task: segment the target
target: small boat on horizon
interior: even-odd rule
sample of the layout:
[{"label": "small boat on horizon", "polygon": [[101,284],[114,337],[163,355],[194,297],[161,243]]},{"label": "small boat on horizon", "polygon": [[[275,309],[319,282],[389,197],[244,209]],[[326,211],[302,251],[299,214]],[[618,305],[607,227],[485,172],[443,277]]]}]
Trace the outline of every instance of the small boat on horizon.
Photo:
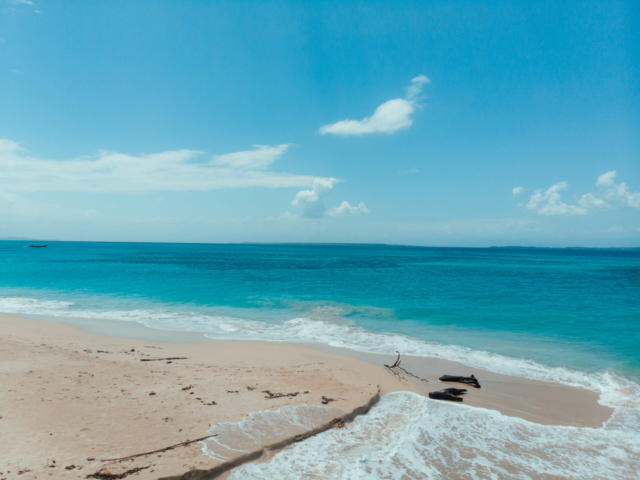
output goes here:
[{"label": "small boat on horizon", "polygon": [[47,247],[47,245],[30,245],[29,248],[43,248]]}]

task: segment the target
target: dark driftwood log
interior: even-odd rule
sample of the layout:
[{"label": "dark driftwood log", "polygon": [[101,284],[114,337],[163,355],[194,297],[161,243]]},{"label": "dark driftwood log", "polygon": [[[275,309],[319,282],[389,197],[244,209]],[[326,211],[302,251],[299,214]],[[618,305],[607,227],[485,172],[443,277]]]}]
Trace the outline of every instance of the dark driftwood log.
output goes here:
[{"label": "dark driftwood log", "polygon": [[447,388],[440,391],[446,392],[453,395],[459,396],[467,393],[467,390],[465,389],[451,388]]},{"label": "dark driftwood log", "polygon": [[428,397],[432,399],[445,400],[461,402],[464,400],[458,396],[455,395],[445,391],[441,390],[442,391],[430,392]]},{"label": "dark driftwood log", "polygon": [[219,436],[217,434],[215,435],[210,435],[193,440],[190,440],[166,447],[161,449],[143,453],[133,455],[125,457],[112,459],[108,459],[100,460],[103,462],[111,462],[122,461],[153,454],[162,452],[173,449],[177,447],[186,446],[196,442],[202,441],[212,437]]},{"label": "dark driftwood log", "polygon": [[452,388],[449,388],[429,393],[429,398],[433,399],[455,401],[460,402],[464,401],[459,396],[466,394],[468,390],[464,389]]},{"label": "dark driftwood log", "polygon": [[469,377],[448,375],[444,375],[439,378],[440,381],[445,382],[451,382],[462,383],[470,385],[476,388],[481,388],[480,384],[473,374]]}]

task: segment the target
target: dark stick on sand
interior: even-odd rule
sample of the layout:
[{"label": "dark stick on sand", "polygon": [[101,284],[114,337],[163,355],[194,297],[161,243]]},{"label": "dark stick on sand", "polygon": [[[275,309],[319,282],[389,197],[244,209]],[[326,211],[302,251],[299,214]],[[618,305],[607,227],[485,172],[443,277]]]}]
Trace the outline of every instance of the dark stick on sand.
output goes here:
[{"label": "dark stick on sand", "polygon": [[387,369],[391,371],[391,372],[400,376],[394,369],[396,369],[400,370],[406,374],[411,376],[423,382],[428,383],[428,380],[424,379],[413,374],[402,367],[400,366],[401,362],[400,358],[400,354],[397,350],[396,353],[398,353],[398,356],[396,360],[393,365],[384,365]]},{"label": "dark stick on sand", "polygon": [[175,360],[179,360],[188,359],[188,357],[169,357],[167,358],[157,358],[145,359],[141,359],[139,360],[143,362],[154,361]]},{"label": "dark stick on sand", "polygon": [[112,459],[108,459],[100,460],[103,462],[111,462],[122,461],[153,454],[163,452],[177,447],[186,446],[196,442],[202,441],[212,437],[218,436],[216,435],[207,435],[209,436],[199,438],[194,440],[191,440],[177,444],[157,450],[149,452],[137,454],[125,457]]}]

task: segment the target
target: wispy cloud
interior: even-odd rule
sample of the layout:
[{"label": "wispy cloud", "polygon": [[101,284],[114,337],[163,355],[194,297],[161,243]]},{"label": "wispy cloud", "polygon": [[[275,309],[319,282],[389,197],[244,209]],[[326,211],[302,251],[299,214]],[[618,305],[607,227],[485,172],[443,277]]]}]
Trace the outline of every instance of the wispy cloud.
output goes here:
[{"label": "wispy cloud", "polygon": [[430,80],[424,75],[420,75],[412,79],[411,85],[407,89],[407,98],[411,100],[417,99],[418,96],[421,92],[424,84],[430,83]]},{"label": "wispy cloud", "polygon": [[328,196],[333,190],[334,186],[342,181],[334,178],[318,178],[314,180],[311,190],[303,190],[298,193],[292,203],[293,206],[297,206],[301,209],[300,218],[312,218],[316,219],[324,217],[325,215],[334,217],[343,216],[352,216],[370,212],[364,203],[360,202],[357,206],[351,206],[348,201],[343,201],[340,206],[327,210],[324,204],[324,198]]},{"label": "wispy cloud", "polygon": [[512,189],[512,192],[513,196],[517,196],[524,192],[524,187],[516,187]]},{"label": "wispy cloud", "polygon": [[370,211],[362,201],[356,206],[351,206],[348,201],[343,201],[341,205],[337,207],[327,210],[326,215],[335,217],[342,216],[353,216],[363,214],[367,214],[371,213]]},{"label": "wispy cloud", "polygon": [[289,146],[288,144],[282,144],[273,146],[254,145],[254,150],[243,151],[214,156],[212,162],[214,165],[239,169],[263,169],[279,159],[287,150]]},{"label": "wispy cloud", "polygon": [[413,120],[411,116],[417,107],[418,95],[421,93],[423,85],[430,82],[428,78],[423,75],[419,75],[412,80],[411,84],[407,89],[407,97],[390,100],[377,107],[373,115],[360,120],[342,120],[335,123],[322,126],[319,131],[320,134],[333,134],[347,136],[355,135],[358,136],[375,133],[384,133],[391,134],[399,130],[406,129],[412,126]]},{"label": "wispy cloud", "polygon": [[405,171],[400,171],[399,174],[415,174],[419,173],[419,170],[415,167]]},{"label": "wispy cloud", "polygon": [[[258,146],[251,150],[214,156],[210,159],[203,158],[205,152],[187,149],[149,154],[134,155],[103,151],[94,156],[65,160],[50,160],[29,156],[27,151],[14,141],[0,139],[0,188],[9,191],[51,191],[108,193],[112,192],[127,193],[139,193],[151,191],[180,191],[226,189],[256,187],[275,188],[312,186],[318,177],[269,171],[268,167],[286,152],[288,145]],[[338,181],[334,179],[319,178],[323,181]]]},{"label": "wispy cloud", "polygon": [[48,202],[39,202],[23,198],[17,194],[0,192],[0,222],[23,225],[46,222],[71,223],[84,222],[96,220],[103,218],[105,214],[95,209],[84,209],[81,207],[63,207],[54,203]]},{"label": "wispy cloud", "polygon": [[34,3],[32,1],[28,0],[13,0],[13,3],[19,4],[34,5]]},{"label": "wispy cloud", "polygon": [[[556,184],[545,191],[539,190],[533,194],[526,208],[542,215],[563,215],[567,216],[584,215],[596,210],[606,210],[614,206],[593,193],[588,193],[581,196],[576,205],[570,205],[562,202],[560,192],[568,189],[569,185],[565,180]],[[616,184],[614,179],[618,173],[614,170],[599,176],[596,184],[600,189],[599,194],[610,201],[615,201],[621,206],[640,209],[640,193],[631,193],[628,186],[624,183]]]}]

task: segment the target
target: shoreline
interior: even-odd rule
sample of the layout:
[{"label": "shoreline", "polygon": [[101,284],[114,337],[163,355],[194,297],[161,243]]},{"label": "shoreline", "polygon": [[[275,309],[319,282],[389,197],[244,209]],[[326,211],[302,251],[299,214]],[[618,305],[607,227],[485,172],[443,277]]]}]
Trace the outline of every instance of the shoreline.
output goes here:
[{"label": "shoreline", "polygon": [[[367,411],[379,396],[398,390],[422,394],[450,386],[437,381],[441,374],[477,375],[483,387],[478,390],[469,387],[464,403],[544,425],[570,425],[597,428],[611,416],[612,409],[598,404],[597,392],[491,372],[444,360],[403,356],[403,366],[416,375],[430,380],[428,384],[392,375],[381,365],[393,363],[395,356],[369,354],[326,346],[207,339],[190,332],[158,331],[140,324],[118,321],[91,322],[105,329],[108,322],[117,322],[119,331],[135,330],[139,338],[90,333],[64,319],[44,320],[0,314],[0,325],[3,330],[0,374],[7,389],[2,394],[2,433],[0,440],[9,463],[0,466],[1,478],[12,478],[17,468],[28,468],[36,478],[43,478],[56,469],[74,465],[67,475],[85,477],[99,466],[95,460],[88,463],[87,458],[116,458],[177,444],[187,439],[207,436],[211,424],[239,422],[257,412],[309,405],[322,413],[313,428],[266,442],[266,450],[282,448],[300,436],[309,436]],[[196,443],[154,456],[152,468],[148,458],[116,466],[119,470],[146,467],[136,478],[181,478],[185,472],[210,472],[224,464],[201,454],[201,445]],[[274,392],[301,392],[295,395],[266,400],[261,388]],[[322,397],[335,399],[324,409]],[[266,454],[258,448],[250,461]],[[156,360],[179,357],[186,360]]]},{"label": "shoreline", "polygon": [[[451,386],[437,381],[442,374],[467,376],[475,372],[481,372],[482,384],[492,387],[478,390],[469,387],[465,403],[472,406],[497,410],[504,415],[518,417],[528,421],[545,425],[559,425],[597,428],[610,418],[614,408],[598,404],[600,393],[590,389],[566,385],[559,382],[534,379],[522,376],[495,372],[490,369],[467,365],[458,361],[438,358],[407,355],[402,354],[402,364],[415,374],[430,381],[429,386],[408,377],[398,383],[404,387],[381,388],[381,396],[394,391],[405,390],[425,395],[432,391]],[[208,337],[206,332],[156,329],[134,321],[64,316],[25,314],[1,314],[21,318],[51,322],[76,328],[85,333],[118,338],[130,338],[162,343],[206,343],[213,342],[268,345],[299,346],[368,363],[378,367],[395,362],[396,355],[372,353],[320,343],[282,341],[282,342],[247,340],[219,339]],[[545,408],[543,412],[539,407],[542,403]],[[590,410],[596,404],[596,411]],[[517,391],[522,385],[523,391]]]}]

